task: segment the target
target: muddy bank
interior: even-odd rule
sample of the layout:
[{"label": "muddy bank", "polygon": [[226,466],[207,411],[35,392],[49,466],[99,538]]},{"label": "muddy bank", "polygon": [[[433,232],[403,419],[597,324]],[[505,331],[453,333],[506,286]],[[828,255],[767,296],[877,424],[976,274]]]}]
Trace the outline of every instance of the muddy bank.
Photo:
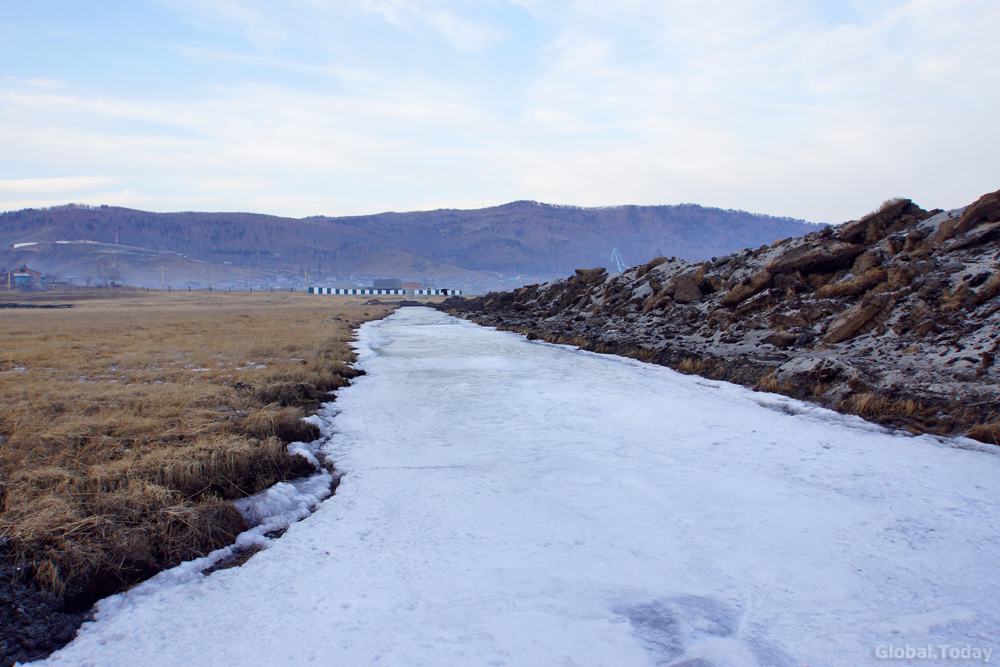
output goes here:
[{"label": "muddy bank", "polygon": [[11,564],[3,562],[0,566],[0,666],[9,667],[19,661],[26,662],[43,658],[72,640],[81,624],[89,619],[89,614],[67,612],[59,599],[51,593],[46,593],[22,583],[15,583]]},{"label": "muddy bank", "polygon": [[813,402],[895,428],[945,435],[966,435],[995,445],[1000,434],[1000,376],[994,363],[1000,344],[1000,198],[993,192],[963,209],[926,211],[908,200],[890,200],[879,210],[856,221],[700,263],[664,258],[612,275],[602,268],[578,271],[570,278],[471,299],[454,296],[438,306],[442,310],[487,325],[589,350],[622,355]]}]

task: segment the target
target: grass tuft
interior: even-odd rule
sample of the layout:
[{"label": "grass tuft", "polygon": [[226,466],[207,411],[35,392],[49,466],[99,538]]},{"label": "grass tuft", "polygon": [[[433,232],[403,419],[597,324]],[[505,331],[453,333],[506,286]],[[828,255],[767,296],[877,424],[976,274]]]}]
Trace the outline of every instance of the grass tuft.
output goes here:
[{"label": "grass tuft", "polygon": [[966,435],[968,437],[986,443],[996,445],[1000,445],[1000,421],[994,421],[977,425],[970,429]]},{"label": "grass tuft", "polygon": [[877,419],[893,417],[897,418],[904,417],[908,418],[922,415],[925,411],[920,403],[912,399],[891,399],[867,392],[852,394],[839,405],[838,409],[851,414],[855,414],[870,419]]},{"label": "grass tuft", "polygon": [[755,383],[754,390],[763,392],[790,395],[795,391],[794,385],[788,380],[782,382],[777,379],[777,369],[772,369],[760,377]]},{"label": "grass tuft", "polygon": [[691,357],[689,357],[682,360],[677,367],[677,371],[686,374],[698,375],[704,373],[707,364],[702,359]]}]

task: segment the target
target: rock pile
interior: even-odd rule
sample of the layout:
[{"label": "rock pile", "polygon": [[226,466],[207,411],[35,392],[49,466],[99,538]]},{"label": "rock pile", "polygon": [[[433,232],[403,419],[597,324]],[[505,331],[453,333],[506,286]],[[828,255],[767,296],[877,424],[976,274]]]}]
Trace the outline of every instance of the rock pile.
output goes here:
[{"label": "rock pile", "polygon": [[895,427],[941,434],[966,434],[995,445],[1000,434],[1000,393],[995,360],[1000,344],[1000,191],[986,195],[965,209],[925,211],[908,199],[889,200],[877,211],[855,221],[699,263],[661,258],[614,275],[602,268],[579,270],[569,278],[470,299],[454,296],[438,308],[485,324],[591,350],[620,354],[819,403]]}]

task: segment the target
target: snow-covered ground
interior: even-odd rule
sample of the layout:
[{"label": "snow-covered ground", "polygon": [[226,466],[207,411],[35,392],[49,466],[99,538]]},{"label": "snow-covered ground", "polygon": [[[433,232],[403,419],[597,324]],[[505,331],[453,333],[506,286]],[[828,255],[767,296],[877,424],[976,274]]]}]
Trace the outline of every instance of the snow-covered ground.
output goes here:
[{"label": "snow-covered ground", "polygon": [[409,308],[361,330],[362,363],[368,374],[340,393],[327,452],[346,473],[336,495],[241,567],[193,577],[162,577],[102,603],[100,617],[48,662],[57,665],[670,665],[779,665],[972,664],[977,660],[879,660],[886,648],[993,650],[1000,642],[1000,456],[927,439],[889,435],[862,422],[784,398],[677,374],[666,368],[524,340],[419,308]]}]

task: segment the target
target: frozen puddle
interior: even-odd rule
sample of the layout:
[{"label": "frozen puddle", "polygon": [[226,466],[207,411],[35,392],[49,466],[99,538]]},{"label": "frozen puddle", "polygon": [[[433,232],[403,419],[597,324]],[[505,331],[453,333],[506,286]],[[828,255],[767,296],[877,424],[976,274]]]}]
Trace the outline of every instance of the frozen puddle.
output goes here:
[{"label": "frozen puddle", "polygon": [[368,373],[339,393],[335,431],[325,451],[345,474],[336,495],[241,567],[193,577],[158,580],[138,594],[116,596],[102,603],[97,621],[84,627],[76,641],[48,660],[59,665],[613,665],[747,666],[905,664],[876,657],[905,646],[994,649],[1000,629],[1000,456],[944,446],[929,438],[895,437],[820,410],[777,410],[759,394],[632,361],[571,350],[483,328],[417,307],[362,328],[361,362]]}]

